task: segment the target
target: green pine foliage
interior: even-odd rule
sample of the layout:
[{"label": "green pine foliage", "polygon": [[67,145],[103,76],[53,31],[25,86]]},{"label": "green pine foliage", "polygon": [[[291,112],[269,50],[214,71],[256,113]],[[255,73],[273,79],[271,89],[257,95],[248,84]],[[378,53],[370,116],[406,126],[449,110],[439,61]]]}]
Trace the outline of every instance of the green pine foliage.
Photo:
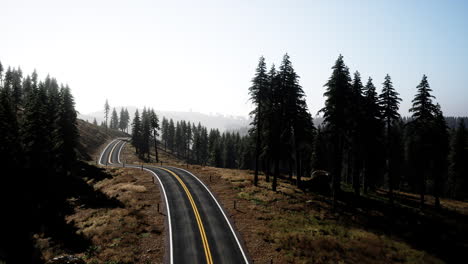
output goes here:
[{"label": "green pine foliage", "polygon": [[392,155],[390,153],[395,152],[390,149],[397,144],[395,144],[396,139],[391,136],[396,134],[391,132],[394,128],[395,124],[401,117],[398,112],[399,108],[399,103],[401,102],[401,98],[398,97],[399,95],[395,90],[389,74],[387,74],[383,83],[382,93],[379,95],[380,105],[382,113],[381,114],[383,122],[385,129],[385,147],[386,151],[385,166],[385,173],[387,176],[388,182],[389,194],[390,202],[393,203],[393,192],[395,185],[397,174],[392,168],[395,168],[395,164],[397,161],[391,159]]},{"label": "green pine foliage", "polygon": [[326,98],[325,107],[320,110],[323,114],[325,126],[329,134],[331,158],[331,166],[330,171],[332,179],[332,190],[335,205],[340,191],[341,175],[344,160],[343,155],[345,148],[347,132],[350,125],[349,113],[352,113],[352,101],[348,99],[353,97],[350,73],[348,68],[345,64],[342,55],[340,55],[332,68],[333,72],[327,83],[325,85],[327,91],[323,94]]},{"label": "green pine foliage", "polygon": [[117,112],[115,108],[115,106],[112,111],[110,123],[110,128],[113,129],[117,130],[119,127],[119,120]]},{"label": "green pine foliage", "polygon": [[[3,174],[0,195],[0,201],[3,212],[1,227],[2,238],[8,241],[8,245],[1,244],[2,250],[6,248],[12,250],[6,252],[7,262],[29,263],[32,259],[32,248],[28,241],[32,241],[32,234],[39,232],[57,233],[64,222],[63,213],[69,192],[72,188],[72,176],[78,171],[76,150],[79,139],[76,120],[76,113],[73,96],[68,86],[59,86],[56,80],[48,76],[43,81],[39,81],[36,71],[24,78],[20,69],[9,68],[3,75],[3,66],[0,66],[0,142],[0,158],[3,168],[7,173]],[[10,238],[9,231],[2,228],[16,230]],[[21,254],[8,255],[19,250]],[[11,199],[11,197],[21,197],[21,199]]]}]

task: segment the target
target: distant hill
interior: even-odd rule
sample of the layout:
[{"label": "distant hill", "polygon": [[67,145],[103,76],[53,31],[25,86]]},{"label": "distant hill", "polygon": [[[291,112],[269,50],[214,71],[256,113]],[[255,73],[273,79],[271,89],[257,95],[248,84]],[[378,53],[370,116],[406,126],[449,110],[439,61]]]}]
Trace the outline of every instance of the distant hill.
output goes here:
[{"label": "distant hill", "polygon": [[[173,119],[174,122],[182,120],[188,121],[196,124],[200,123],[210,129],[215,127],[221,131],[239,131],[244,134],[250,122],[248,118],[240,116],[233,116],[217,114],[212,115],[195,112],[169,111],[161,111],[155,109],[155,111],[159,117],[161,121],[163,116],[169,119]],[[93,113],[83,114],[79,114],[79,118],[93,123],[95,117],[99,125],[104,119],[104,111],[98,111]],[[133,116],[137,108],[133,106],[128,106],[126,107],[129,112],[131,120],[133,119]],[[122,107],[120,106],[115,108],[119,114]],[[142,108],[138,108],[141,114]]]}]

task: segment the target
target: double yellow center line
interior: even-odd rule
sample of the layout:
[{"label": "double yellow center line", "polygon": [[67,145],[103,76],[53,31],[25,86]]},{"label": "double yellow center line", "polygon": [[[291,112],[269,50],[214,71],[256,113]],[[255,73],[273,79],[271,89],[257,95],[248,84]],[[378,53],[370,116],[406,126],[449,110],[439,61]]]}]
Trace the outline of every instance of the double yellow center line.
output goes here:
[{"label": "double yellow center line", "polygon": [[179,176],[172,171],[168,169],[161,167],[157,167],[159,168],[166,171],[175,177],[177,180],[181,185],[185,191],[190,202],[192,206],[197,222],[201,236],[205,254],[206,256],[207,264],[213,264],[213,262],[208,242],[203,224],[199,213],[196,205],[190,192],[185,184]]}]

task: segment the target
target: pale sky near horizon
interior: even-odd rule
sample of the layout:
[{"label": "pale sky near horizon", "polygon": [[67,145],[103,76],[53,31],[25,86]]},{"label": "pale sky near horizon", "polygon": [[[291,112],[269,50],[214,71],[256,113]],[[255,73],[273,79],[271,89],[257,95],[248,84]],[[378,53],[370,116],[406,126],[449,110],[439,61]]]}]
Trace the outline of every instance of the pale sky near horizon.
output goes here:
[{"label": "pale sky near horizon", "polygon": [[102,109],[106,97],[112,106],[148,106],[160,110],[191,111],[247,116],[251,108],[248,99],[248,89],[260,56],[265,56],[267,63],[279,65],[283,54],[288,52],[307,97],[308,108],[314,116],[324,103],[324,86],[331,73],[331,67],[341,52],[352,73],[359,69],[364,83],[370,75],[379,91],[385,74],[390,73],[396,89],[403,99],[400,110],[401,114],[406,116],[421,76],[426,74],[445,115],[468,115],[468,15],[468,1],[437,1],[433,0],[395,1],[250,1],[145,1],[87,0],[75,1],[53,0],[40,1],[0,0],[0,60],[4,66],[21,66],[24,73],[30,73],[36,68],[41,79],[49,73],[60,82],[69,84],[75,97],[77,110],[84,114]]}]

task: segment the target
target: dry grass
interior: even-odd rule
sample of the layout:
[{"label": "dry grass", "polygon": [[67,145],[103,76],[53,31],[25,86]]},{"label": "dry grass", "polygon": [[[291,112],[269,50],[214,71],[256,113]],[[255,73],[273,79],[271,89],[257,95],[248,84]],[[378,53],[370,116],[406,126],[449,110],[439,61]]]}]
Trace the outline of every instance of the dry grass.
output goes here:
[{"label": "dry grass", "polygon": [[134,169],[124,168],[110,168],[106,170],[113,177],[98,182],[88,181],[95,189],[101,191],[109,197],[117,199],[123,206],[118,207],[94,208],[77,207],[72,215],[67,216],[67,221],[78,228],[78,232],[91,240],[92,245],[84,252],[80,256],[85,259],[87,263],[162,263],[165,250],[164,245],[164,215],[157,212],[157,205],[160,201],[160,195],[158,187],[154,184],[151,176],[146,172]]}]

